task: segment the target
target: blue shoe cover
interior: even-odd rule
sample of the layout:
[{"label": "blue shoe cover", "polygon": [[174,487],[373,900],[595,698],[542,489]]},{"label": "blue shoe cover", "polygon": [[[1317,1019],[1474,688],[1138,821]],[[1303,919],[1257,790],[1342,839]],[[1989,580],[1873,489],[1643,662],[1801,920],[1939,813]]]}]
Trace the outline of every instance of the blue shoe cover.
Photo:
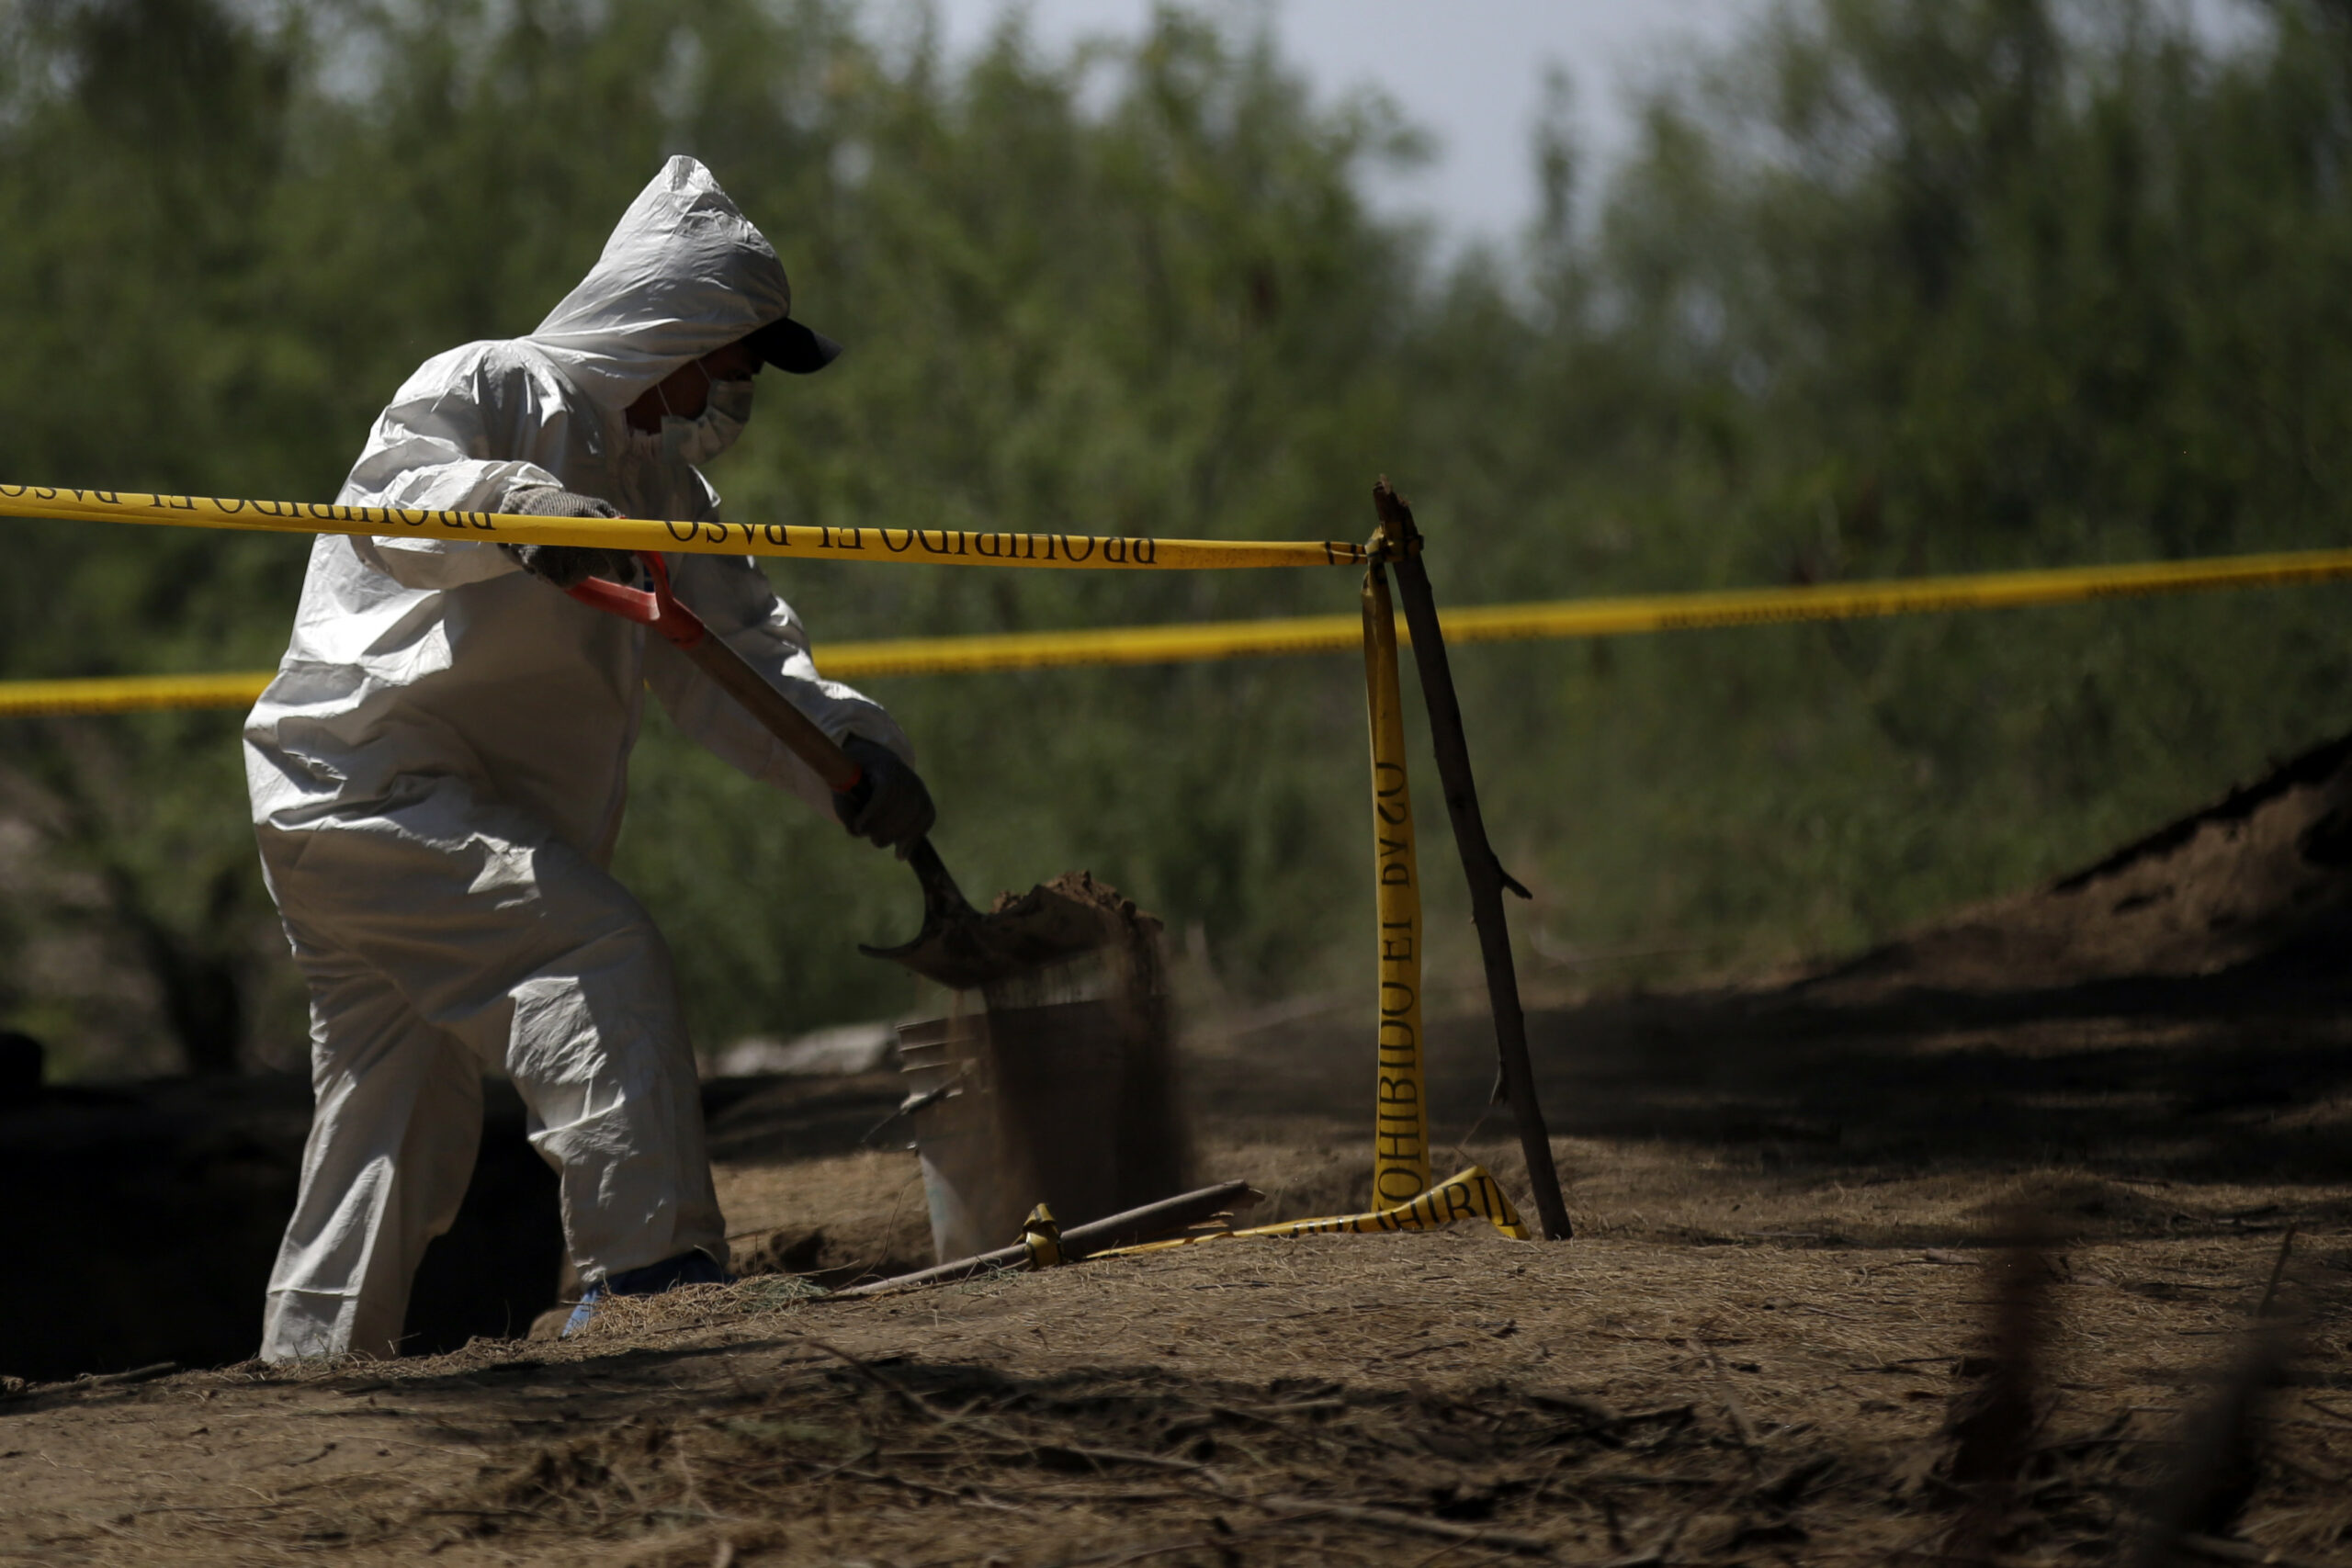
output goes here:
[{"label": "blue shoe cover", "polygon": [[567,1337],[583,1328],[593,1316],[595,1304],[606,1295],[637,1296],[658,1294],[686,1284],[731,1283],[734,1278],[707,1253],[695,1249],[662,1261],[613,1274],[587,1287],[561,1333]]}]

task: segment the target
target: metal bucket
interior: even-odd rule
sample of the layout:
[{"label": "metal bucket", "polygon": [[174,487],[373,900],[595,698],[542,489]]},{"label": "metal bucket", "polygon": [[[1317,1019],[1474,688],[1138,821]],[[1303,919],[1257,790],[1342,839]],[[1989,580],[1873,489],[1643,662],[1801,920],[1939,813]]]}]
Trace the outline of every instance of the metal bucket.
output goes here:
[{"label": "metal bucket", "polygon": [[1032,1206],[1046,1201],[1062,1227],[1072,1226],[1182,1191],[1190,1185],[1189,1153],[1170,1060],[1166,998],[1155,996],[1137,1000],[1116,997],[1007,1008],[900,1026],[900,1049],[912,1096],[932,1098],[912,1113],[936,1256],[943,1263],[1000,1247],[1017,1240]]}]

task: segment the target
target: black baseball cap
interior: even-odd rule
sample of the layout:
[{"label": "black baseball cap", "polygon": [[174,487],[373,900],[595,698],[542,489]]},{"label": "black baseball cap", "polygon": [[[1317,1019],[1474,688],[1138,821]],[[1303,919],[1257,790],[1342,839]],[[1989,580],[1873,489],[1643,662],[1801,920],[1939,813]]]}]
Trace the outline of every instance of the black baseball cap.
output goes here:
[{"label": "black baseball cap", "polygon": [[843,345],[787,317],[764,325],[741,340],[765,363],[790,374],[804,375],[820,371],[842,354]]}]

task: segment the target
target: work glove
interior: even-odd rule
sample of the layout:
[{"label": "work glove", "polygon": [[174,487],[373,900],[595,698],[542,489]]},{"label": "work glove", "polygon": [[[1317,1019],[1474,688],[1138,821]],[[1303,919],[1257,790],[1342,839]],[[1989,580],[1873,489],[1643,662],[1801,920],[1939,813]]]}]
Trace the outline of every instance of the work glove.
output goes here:
[{"label": "work glove", "polygon": [[864,775],[854,792],[833,794],[834,811],[851,834],[867,839],[877,847],[896,849],[903,860],[907,847],[928,833],[937,815],[925,785],[911,766],[888,747],[854,734],[842,741],[842,750],[861,769]]},{"label": "work glove", "polygon": [[[566,591],[594,575],[619,581],[628,581],[634,563],[632,551],[524,543],[502,543],[499,547],[526,570]],[[564,518],[618,518],[621,514],[615,507],[596,498],[549,486],[521,489],[509,494],[503,508],[510,513]]]}]

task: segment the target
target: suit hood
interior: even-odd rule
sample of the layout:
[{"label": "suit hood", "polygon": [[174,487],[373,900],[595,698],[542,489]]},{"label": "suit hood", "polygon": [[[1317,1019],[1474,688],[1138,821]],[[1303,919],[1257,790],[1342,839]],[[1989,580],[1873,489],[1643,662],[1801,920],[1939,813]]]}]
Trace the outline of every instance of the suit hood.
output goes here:
[{"label": "suit hood", "polygon": [[628,207],[590,272],[528,336],[591,400],[611,410],[621,410],[677,368],[790,313],[790,288],[775,251],[696,159],[673,156]]}]

